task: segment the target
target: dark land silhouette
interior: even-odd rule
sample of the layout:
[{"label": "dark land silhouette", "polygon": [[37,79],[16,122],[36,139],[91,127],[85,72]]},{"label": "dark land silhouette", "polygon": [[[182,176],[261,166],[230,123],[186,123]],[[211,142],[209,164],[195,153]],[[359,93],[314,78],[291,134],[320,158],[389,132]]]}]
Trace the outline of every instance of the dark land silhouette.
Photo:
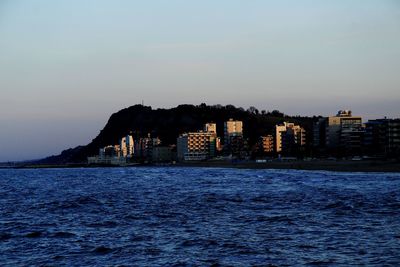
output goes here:
[{"label": "dark land silhouette", "polygon": [[[125,135],[130,134],[135,138],[145,137],[149,134],[153,137],[159,137],[163,145],[169,145],[176,144],[176,140],[179,135],[185,132],[201,130],[204,124],[208,122],[215,122],[217,125],[217,135],[223,138],[224,122],[231,118],[243,121],[244,135],[248,143],[248,147],[252,147],[260,136],[268,134],[273,134],[275,125],[284,121],[296,122],[306,129],[307,133],[312,133],[313,121],[316,117],[288,116],[276,110],[270,111],[261,110],[251,107],[246,110],[240,107],[236,107],[232,105],[207,105],[203,103],[199,105],[189,105],[187,104],[168,109],[154,109],[150,106],[136,105],[123,109],[111,115],[106,125],[94,139],[89,144],[68,149],[63,151],[58,155],[48,157],[37,162],[40,164],[55,164],[78,163],[86,162],[88,156],[97,154],[99,148],[112,144],[118,144],[120,138]],[[311,143],[312,134],[307,134],[307,144]],[[310,149],[306,146],[305,151]]]}]

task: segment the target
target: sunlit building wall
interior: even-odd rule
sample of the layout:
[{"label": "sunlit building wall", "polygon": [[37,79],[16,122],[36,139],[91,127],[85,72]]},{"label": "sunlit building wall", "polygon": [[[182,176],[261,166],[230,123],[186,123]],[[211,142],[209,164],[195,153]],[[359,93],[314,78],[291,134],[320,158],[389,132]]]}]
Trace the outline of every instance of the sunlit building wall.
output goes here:
[{"label": "sunlit building wall", "polygon": [[285,122],[284,121],[282,125],[276,125],[275,128],[275,149],[278,153],[285,150],[294,145],[300,146],[304,146],[306,141],[306,133],[305,129],[300,126],[293,123]]},{"label": "sunlit building wall", "polygon": [[207,132],[192,132],[188,133],[181,134],[177,139],[177,155],[179,160],[188,160],[186,161],[195,160],[203,160],[212,157],[216,156],[216,140],[217,138],[215,133]]},{"label": "sunlit building wall", "polygon": [[224,140],[225,144],[229,144],[231,138],[229,137],[236,136],[243,136],[243,122],[241,121],[234,121],[233,119],[229,119],[231,120],[225,122],[224,125]]},{"label": "sunlit building wall", "polygon": [[216,123],[206,123],[204,126],[204,132],[218,133],[217,132],[217,130]]},{"label": "sunlit building wall", "polygon": [[134,144],[133,137],[130,135],[124,136],[126,137],[121,138],[120,143],[121,156],[124,157],[131,157],[134,153]]}]

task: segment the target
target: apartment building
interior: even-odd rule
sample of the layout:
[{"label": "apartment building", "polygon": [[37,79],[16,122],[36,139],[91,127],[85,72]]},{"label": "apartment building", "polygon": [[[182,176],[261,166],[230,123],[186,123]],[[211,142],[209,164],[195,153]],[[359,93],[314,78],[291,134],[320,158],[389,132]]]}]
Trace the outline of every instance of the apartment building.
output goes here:
[{"label": "apartment building", "polygon": [[243,122],[241,121],[236,121],[232,119],[229,119],[231,120],[225,122],[224,125],[224,140],[225,144],[229,144],[230,140],[230,137],[235,136],[243,136]]},{"label": "apartment building", "polygon": [[283,122],[283,124],[277,125],[275,127],[275,151],[278,153],[284,151],[288,151],[294,149],[294,147],[300,147],[305,145],[306,141],[306,133],[305,129],[300,126],[293,123],[287,122]]},{"label": "apartment building", "polygon": [[389,119],[385,118],[383,119],[369,120],[365,125],[365,135],[364,142],[365,148],[367,153],[374,155],[387,155],[391,156],[400,155],[400,119]]},{"label": "apartment building", "polygon": [[273,135],[267,135],[265,136],[261,136],[259,139],[259,146],[260,150],[264,153],[272,153],[274,150],[274,140]]},{"label": "apartment building", "polygon": [[350,154],[360,154],[362,150],[363,141],[365,130],[362,123],[362,118],[359,116],[353,116],[351,110],[339,110],[337,115],[318,119],[314,124],[313,133],[313,144],[314,148],[321,152],[327,152],[352,155]]},{"label": "apartment building", "polygon": [[204,127],[207,131],[192,132],[181,134],[177,139],[177,154],[178,160],[192,161],[197,160],[204,160],[208,158],[216,156],[216,149],[217,141],[216,126],[215,124],[207,123]]},{"label": "apartment building", "polygon": [[132,136],[131,135],[127,135],[127,136],[122,137],[120,141],[120,146],[121,156],[124,157],[131,157],[134,153],[134,141]]}]

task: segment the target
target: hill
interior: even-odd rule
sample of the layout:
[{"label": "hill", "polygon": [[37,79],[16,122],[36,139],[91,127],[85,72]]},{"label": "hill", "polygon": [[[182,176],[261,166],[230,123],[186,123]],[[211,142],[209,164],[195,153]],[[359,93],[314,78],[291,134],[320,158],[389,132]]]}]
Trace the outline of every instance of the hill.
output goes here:
[{"label": "hill", "polygon": [[202,129],[203,125],[208,122],[213,122],[217,123],[217,135],[223,137],[223,123],[231,118],[243,121],[243,127],[244,137],[247,138],[250,146],[254,144],[259,136],[273,133],[275,125],[281,122],[286,121],[298,123],[306,129],[308,142],[311,138],[313,118],[296,116],[292,117],[275,110],[271,112],[260,111],[253,107],[246,110],[242,108],[231,105],[216,105],[210,106],[203,103],[199,105],[180,105],[174,108],[168,109],[153,109],[149,106],[135,105],[112,114],[104,128],[100,132],[88,145],[65,150],[59,155],[49,157],[37,162],[40,164],[54,164],[77,163],[86,162],[87,156],[98,154],[98,149],[107,145],[118,144],[120,138],[125,135],[130,133],[135,138],[144,137],[149,133],[154,137],[159,137],[164,145],[175,144],[179,134],[190,131],[196,131]]}]

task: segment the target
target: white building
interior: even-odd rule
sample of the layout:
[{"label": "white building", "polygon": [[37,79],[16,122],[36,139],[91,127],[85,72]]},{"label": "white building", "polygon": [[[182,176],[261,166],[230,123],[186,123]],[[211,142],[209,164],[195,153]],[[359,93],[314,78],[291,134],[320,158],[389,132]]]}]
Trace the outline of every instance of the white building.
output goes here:
[{"label": "white building", "polygon": [[120,143],[121,156],[124,157],[131,157],[134,153],[134,144],[133,137],[130,135],[124,136],[126,137],[121,138]]}]

